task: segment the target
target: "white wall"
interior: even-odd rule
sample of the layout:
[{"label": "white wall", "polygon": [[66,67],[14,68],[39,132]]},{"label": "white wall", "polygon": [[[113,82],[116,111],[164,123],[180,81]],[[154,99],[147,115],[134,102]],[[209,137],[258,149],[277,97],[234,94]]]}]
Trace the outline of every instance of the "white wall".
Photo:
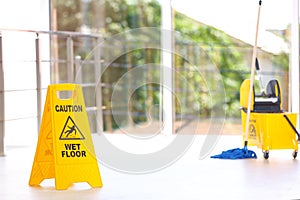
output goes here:
[{"label": "white wall", "polygon": [[[0,0],[0,29],[2,29],[4,78],[5,90],[5,120],[5,146],[16,145],[27,145],[35,143],[37,136],[37,119],[36,72],[36,59],[35,44],[36,34],[32,33],[9,31],[3,29],[9,29],[47,31],[49,30],[49,0]],[[49,37],[46,35],[40,35],[41,41],[41,56],[43,61],[50,59]],[[42,62],[42,84],[45,89],[50,82],[50,63]],[[43,93],[47,92],[44,89]]]}]

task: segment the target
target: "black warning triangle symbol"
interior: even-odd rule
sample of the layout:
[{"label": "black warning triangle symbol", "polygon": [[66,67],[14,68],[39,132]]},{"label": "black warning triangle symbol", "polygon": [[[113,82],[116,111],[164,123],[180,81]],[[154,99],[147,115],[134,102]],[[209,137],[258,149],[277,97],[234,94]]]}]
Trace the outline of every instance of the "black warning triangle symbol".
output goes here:
[{"label": "black warning triangle symbol", "polygon": [[60,140],[84,140],[85,138],[84,136],[73,120],[69,115],[66,121],[63,129],[60,135]]}]

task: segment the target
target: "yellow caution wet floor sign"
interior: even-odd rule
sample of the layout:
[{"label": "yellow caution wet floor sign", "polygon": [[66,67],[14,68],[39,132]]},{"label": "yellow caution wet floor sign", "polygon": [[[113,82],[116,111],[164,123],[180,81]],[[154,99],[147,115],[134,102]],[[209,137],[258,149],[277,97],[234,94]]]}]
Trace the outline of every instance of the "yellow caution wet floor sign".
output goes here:
[{"label": "yellow caution wet floor sign", "polygon": [[102,187],[102,182],[100,174],[92,140],[87,116],[82,91],[81,86],[77,84],[54,84],[48,86],[47,94],[41,126],[36,151],[29,182],[29,185],[39,185],[44,179],[55,178],[55,185],[56,189],[67,189],[72,183],[79,182],[87,182],[92,187]]}]

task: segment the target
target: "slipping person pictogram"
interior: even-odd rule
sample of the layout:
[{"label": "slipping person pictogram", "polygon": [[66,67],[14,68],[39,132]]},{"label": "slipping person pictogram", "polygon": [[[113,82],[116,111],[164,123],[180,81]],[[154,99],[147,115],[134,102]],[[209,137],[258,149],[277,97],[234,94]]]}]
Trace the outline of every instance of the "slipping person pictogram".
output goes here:
[{"label": "slipping person pictogram", "polygon": [[74,124],[72,127],[68,126],[66,126],[70,129],[68,130],[67,130],[63,133],[65,133],[67,138],[70,136],[71,133],[72,135],[73,131],[75,136],[77,133],[75,126]]},{"label": "slipping person pictogram", "polygon": [[82,134],[80,130],[75,123],[73,119],[69,116],[68,117],[66,121],[62,131],[59,139],[62,140],[81,140],[85,139],[83,134]]}]

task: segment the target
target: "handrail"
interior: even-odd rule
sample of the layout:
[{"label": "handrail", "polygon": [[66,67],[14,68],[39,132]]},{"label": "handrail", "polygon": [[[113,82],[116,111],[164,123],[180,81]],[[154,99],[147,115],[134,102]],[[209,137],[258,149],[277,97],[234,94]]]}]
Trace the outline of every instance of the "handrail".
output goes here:
[{"label": "handrail", "polygon": [[[41,124],[42,108],[42,93],[44,88],[42,88],[41,75],[42,54],[40,45],[41,35],[48,35],[49,37],[53,36],[57,36],[61,38],[65,38],[67,43],[67,60],[65,61],[68,65],[69,72],[73,73],[75,61],[73,49],[74,47],[72,38],[89,38],[95,40],[99,42],[105,38],[100,34],[94,34],[77,32],[65,31],[55,31],[33,30],[6,28],[0,28],[0,156],[5,155],[4,148],[5,122],[9,120],[18,120],[24,118],[5,119],[5,93],[8,92],[24,91],[31,90],[36,90],[37,110],[37,116],[29,116],[29,118],[33,117],[37,117],[37,121],[38,131]],[[9,32],[23,33],[27,33],[36,34],[35,41],[35,59],[29,62],[35,63],[36,69],[36,89],[27,89],[17,90],[19,89],[6,90],[4,86],[4,69],[2,55],[3,51],[2,40],[5,33],[11,33]],[[71,74],[69,78],[68,76],[68,81],[74,81]],[[100,55],[97,55],[97,58],[100,58]],[[98,114],[102,114],[100,110],[99,112]],[[21,61],[24,62],[24,60]]]},{"label": "handrail", "polygon": [[24,32],[31,33],[42,34],[55,35],[71,37],[70,36],[80,37],[97,38],[104,38],[103,35],[99,34],[85,33],[78,32],[66,31],[48,31],[38,30],[40,31],[34,30],[16,29],[4,28],[0,28],[0,32],[4,31],[19,32]]},{"label": "handrail", "polygon": [[[54,31],[32,30],[0,28],[0,54],[6,51],[2,48],[1,39],[9,36],[10,32],[22,33],[26,36],[32,36],[29,40],[35,40],[35,51],[32,47],[31,52],[36,51],[36,55],[30,54],[31,57],[19,60],[18,56],[5,58],[4,65],[10,64],[17,65],[20,63],[14,63],[21,61],[26,64],[30,61],[30,66],[36,64],[36,83],[37,87],[26,88],[22,89],[16,88],[4,88],[4,82],[1,84],[4,79],[3,70],[2,60],[0,55],[0,157],[3,150],[3,144],[1,140],[4,136],[4,126],[6,121],[10,120],[10,121],[22,119],[17,117],[12,119],[5,119],[4,111],[5,103],[4,105],[5,94],[11,95],[10,92],[29,91],[35,91],[37,95],[37,108],[37,115],[30,115],[31,118],[37,118],[39,124],[42,110],[41,104],[42,105],[41,97],[46,88],[42,88],[41,81],[38,77],[40,74],[40,68],[45,65],[49,64],[51,70],[50,75],[55,77],[50,77],[51,81],[69,81],[66,79],[73,80],[76,76],[76,82],[81,83],[83,87],[90,91],[90,87],[97,87],[96,93],[94,94],[95,101],[90,103],[87,107],[87,111],[92,115],[97,117],[96,120],[92,119],[93,123],[91,127],[98,133],[103,131],[103,126],[99,122],[105,121],[105,124],[110,124],[107,119],[111,116],[111,113],[108,100],[102,104],[102,98],[107,98],[101,93],[102,87],[109,90],[115,86],[107,80],[101,80],[101,74],[105,65],[114,68],[130,68],[131,64],[127,61],[123,63],[109,63],[109,60],[106,60],[104,55],[106,48],[114,48],[116,47],[111,47],[107,44],[102,44],[101,48],[93,48],[93,55],[86,60],[82,60],[80,56],[74,51],[78,41],[86,40],[88,44],[94,47],[102,41],[106,39],[100,34],[92,34],[67,31]],[[195,56],[194,53],[204,49],[204,53],[206,48],[210,48],[209,43],[189,43],[181,40],[180,42],[175,44],[180,48],[184,46],[188,46],[187,51],[191,52],[190,56]],[[40,43],[42,46],[46,40],[47,46],[52,36],[54,37],[52,44],[56,44],[60,42],[63,46],[63,48],[56,46],[51,49],[50,54],[53,53],[53,59],[50,55],[43,59],[44,52],[42,51],[43,46],[40,49]],[[82,76],[85,72],[81,70],[83,65],[92,66],[94,67],[94,73],[89,81],[97,80],[97,83],[89,82]],[[203,67],[205,68],[200,68],[195,71],[189,68],[189,72],[203,72],[204,74],[214,72],[211,68]],[[61,66],[65,67],[64,70],[70,70],[69,73],[64,74],[62,79],[57,75],[58,69]],[[189,88],[185,88],[181,90],[175,87],[174,92],[182,93],[185,92],[190,92]],[[64,53],[62,57],[54,54],[59,52],[51,51],[56,48],[60,51]],[[117,45],[123,45],[127,48],[125,45],[135,45],[130,39],[127,44],[117,43]],[[221,73],[232,73],[231,69],[222,69]],[[180,73],[185,71],[188,69],[184,67],[176,69]],[[243,74],[248,72],[246,71],[233,71],[236,73]],[[218,48],[224,48],[224,46],[213,46],[214,50]],[[200,89],[197,92],[208,92]],[[154,48],[150,40],[149,46]],[[129,87],[133,87],[135,86],[132,82]],[[145,43],[145,50],[148,46],[148,43]],[[107,125],[105,130],[110,130]],[[56,38],[63,39],[56,41]],[[232,91],[227,91],[228,95]],[[266,70],[264,74],[268,75]],[[135,115],[136,111],[131,114]],[[275,73],[279,74],[282,72],[277,72]],[[73,77],[69,77],[69,75],[73,75]],[[151,87],[151,90],[156,89]],[[34,44],[33,41],[30,45]]]}]

